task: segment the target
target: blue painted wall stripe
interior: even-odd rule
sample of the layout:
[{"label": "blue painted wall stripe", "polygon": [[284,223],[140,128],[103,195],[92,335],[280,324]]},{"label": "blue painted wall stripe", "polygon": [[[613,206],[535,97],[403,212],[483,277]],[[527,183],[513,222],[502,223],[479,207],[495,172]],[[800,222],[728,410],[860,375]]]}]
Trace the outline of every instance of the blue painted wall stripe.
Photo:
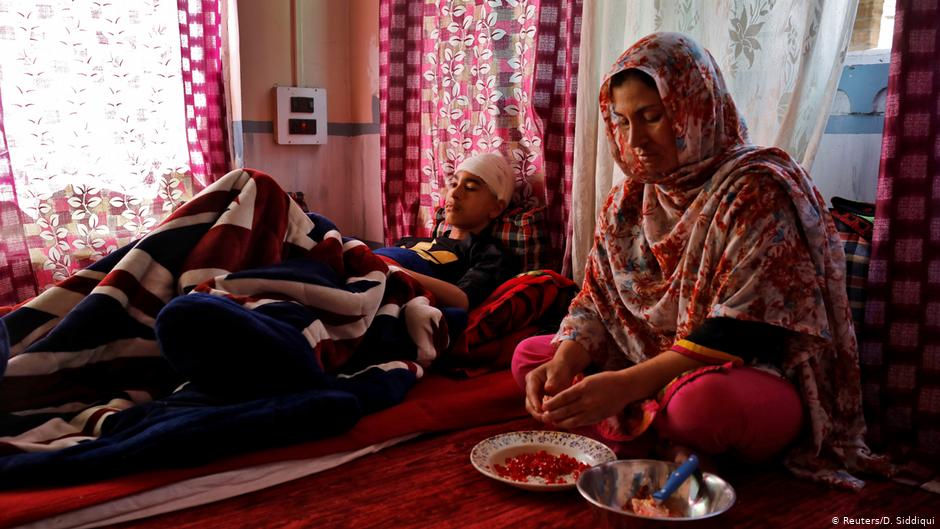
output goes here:
[{"label": "blue painted wall stripe", "polygon": [[[378,134],[380,130],[378,123],[327,123],[327,135],[332,136],[355,136],[371,134]],[[246,121],[236,122],[236,125],[240,125],[244,133],[249,134],[273,134],[273,122],[269,121]]]},{"label": "blue painted wall stripe", "polygon": [[825,131],[826,134],[882,134],[884,123],[884,115],[838,115],[836,116],[830,116]]},{"label": "blue painted wall stripe", "polygon": [[244,138],[243,121],[234,121],[232,124],[233,137],[234,161],[236,167],[244,166]]},{"label": "blue painted wall stripe", "polygon": [[244,133],[273,133],[273,122],[269,121],[250,121],[247,120],[235,123],[241,123],[241,127]]}]

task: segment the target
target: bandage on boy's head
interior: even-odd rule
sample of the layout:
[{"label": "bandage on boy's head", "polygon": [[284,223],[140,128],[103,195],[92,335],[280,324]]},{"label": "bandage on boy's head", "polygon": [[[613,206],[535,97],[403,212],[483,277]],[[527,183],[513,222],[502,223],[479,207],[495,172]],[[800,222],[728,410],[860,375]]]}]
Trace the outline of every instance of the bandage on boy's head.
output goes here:
[{"label": "bandage on boy's head", "polygon": [[458,165],[456,172],[465,171],[476,176],[486,184],[498,200],[502,201],[504,206],[510,203],[515,187],[514,174],[511,166],[499,152],[490,152],[470,156]]}]

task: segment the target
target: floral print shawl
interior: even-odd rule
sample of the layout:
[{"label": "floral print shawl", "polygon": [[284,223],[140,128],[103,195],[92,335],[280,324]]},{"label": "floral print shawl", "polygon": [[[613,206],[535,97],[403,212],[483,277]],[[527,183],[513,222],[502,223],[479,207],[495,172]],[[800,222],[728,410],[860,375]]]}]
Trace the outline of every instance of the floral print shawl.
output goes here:
[{"label": "floral print shawl", "polygon": [[[845,287],[845,259],[842,245],[822,200],[804,169],[779,149],[750,146],[746,129],[712,55],[685,35],[661,32],[643,38],[621,55],[600,89],[600,108],[613,157],[628,178],[611,190],[599,218],[581,292],[573,302],[554,341],[575,340],[586,348],[596,365],[615,370],[657,356],[711,317],[725,317],[769,323],[791,331],[782,369],[799,388],[808,411],[809,431],[787,457],[789,467],[799,474],[857,489],[863,484],[845,470],[885,470],[885,460],[871,455],[865,445],[857,348]],[[648,174],[611,120],[610,76],[635,67],[653,78],[674,128],[680,167],[668,174]]]}]

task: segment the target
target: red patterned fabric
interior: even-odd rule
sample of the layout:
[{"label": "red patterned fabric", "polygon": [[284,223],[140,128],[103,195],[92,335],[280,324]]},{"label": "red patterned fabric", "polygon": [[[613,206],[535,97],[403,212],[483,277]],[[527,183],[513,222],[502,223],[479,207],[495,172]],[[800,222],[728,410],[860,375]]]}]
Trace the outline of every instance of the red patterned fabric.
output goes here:
[{"label": "red patterned fabric", "polygon": [[552,271],[542,270],[519,275],[503,284],[486,299],[483,304],[468,315],[468,324],[465,332],[470,344],[474,345],[497,339],[517,329],[537,323],[545,318],[555,318],[556,323],[564,313],[575,290],[575,284],[570,280]]},{"label": "red patterned fabric", "polygon": [[25,219],[17,204],[14,180],[2,118],[3,113],[2,100],[0,100],[0,306],[11,305],[37,294],[37,283],[33,273],[24,228]]},{"label": "red patterned fabric", "polygon": [[434,227],[434,210],[440,203],[446,182],[462,159],[479,152],[500,151],[512,162],[516,177],[515,205],[546,206],[551,251],[557,265],[565,248],[573,155],[574,114],[582,0],[544,0],[502,4],[480,1],[458,6],[434,1],[382,0],[380,6],[380,89],[383,202],[385,209],[385,236],[387,245],[405,235],[427,236]]},{"label": "red patterned fabric", "polygon": [[872,251],[869,269],[865,322],[861,351],[861,362],[868,376],[863,380],[865,400],[869,414],[869,436],[875,445],[881,444],[891,452],[911,455],[936,469],[940,457],[940,286],[940,89],[940,4],[935,0],[898,0],[889,79]]},{"label": "red patterned fabric", "polygon": [[452,350],[443,359],[471,374],[466,368],[483,367],[483,372],[508,366],[515,346],[523,339],[535,334],[541,329],[555,327],[565,313],[577,286],[569,279],[551,270],[540,270],[521,274],[502,284],[479,306],[468,313],[467,327]]},{"label": "red patterned fabric", "polygon": [[193,173],[195,192],[228,172],[228,145],[226,135],[221,58],[222,43],[219,0],[177,0],[179,11],[179,23],[187,130],[190,153],[190,167]]},{"label": "red patterned fabric", "polygon": [[[533,94],[533,107],[542,122],[545,183],[545,200],[550,230],[551,249],[561,258],[560,252],[569,253],[570,229],[568,225],[571,208],[571,193],[574,150],[575,115],[581,24],[582,0],[543,0],[540,6]],[[565,259],[564,267],[570,266],[570,259]]]}]

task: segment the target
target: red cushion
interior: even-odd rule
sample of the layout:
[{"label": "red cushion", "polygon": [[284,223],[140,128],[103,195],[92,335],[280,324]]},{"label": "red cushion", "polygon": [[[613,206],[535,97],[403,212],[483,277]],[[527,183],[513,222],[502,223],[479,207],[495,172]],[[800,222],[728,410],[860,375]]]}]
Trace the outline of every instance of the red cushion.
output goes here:
[{"label": "red cushion", "polygon": [[467,327],[458,341],[442,359],[443,367],[472,375],[508,366],[515,347],[519,342],[546,329],[555,329],[566,312],[575,290],[575,283],[551,270],[541,270],[521,274],[502,284],[481,304],[469,312]]}]

